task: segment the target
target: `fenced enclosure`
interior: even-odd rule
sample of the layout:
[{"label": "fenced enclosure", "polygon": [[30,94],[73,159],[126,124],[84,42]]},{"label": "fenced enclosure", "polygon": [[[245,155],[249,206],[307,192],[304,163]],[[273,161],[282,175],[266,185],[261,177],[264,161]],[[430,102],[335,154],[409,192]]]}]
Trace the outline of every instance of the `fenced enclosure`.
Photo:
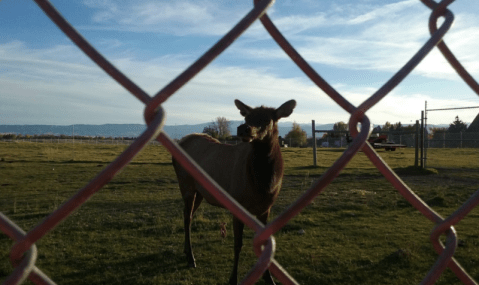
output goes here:
[{"label": "fenced enclosure", "polygon": [[[442,108],[429,109],[426,101],[425,108],[425,127],[426,131],[424,145],[426,167],[446,167],[439,162],[443,162],[442,156],[432,149],[438,148],[449,149],[453,152],[457,149],[470,148],[475,149],[479,148],[479,130],[474,125],[478,123],[476,121],[479,116],[477,112],[479,108],[476,103],[472,103],[474,106],[464,107]],[[428,123],[433,124],[443,117],[448,117],[452,121],[448,126],[446,123],[445,127],[428,127]],[[465,123],[464,121],[469,122],[469,124]],[[454,121],[451,119],[455,117]]]},{"label": "fenced enclosure", "polygon": [[[368,110],[395,88],[427,55],[436,46],[464,80],[479,95],[479,86],[476,82],[456,59],[442,39],[452,25],[454,17],[447,7],[452,1],[433,2],[425,0],[421,1],[432,11],[429,21],[431,37],[424,45],[399,71],[368,99],[358,106],[354,106],[313,70],[275,26],[265,12],[275,1],[256,1],[251,11],[230,31],[199,59],[169,84],[152,97],[116,69],[73,29],[46,0],[34,0],[40,7],[78,47],[120,84],[146,105],[145,118],[148,128],[140,137],[84,187],[29,231],[25,232],[5,214],[0,214],[0,230],[15,242],[9,254],[14,270],[5,280],[5,284],[19,284],[28,277],[35,283],[53,284],[53,281],[36,266],[36,259],[43,254],[37,251],[36,243],[40,240],[54,235],[53,229],[66,219],[72,216],[73,211],[84,205],[89,198],[100,190],[144,148],[151,139],[157,139],[198,181],[209,192],[247,226],[254,231],[254,252],[258,258],[243,280],[244,284],[253,284],[268,267],[273,275],[284,284],[296,284],[294,277],[298,270],[289,273],[289,266],[285,264],[281,265],[274,256],[284,250],[278,242],[278,253],[274,235],[280,235],[282,230],[288,229],[288,223],[293,217],[297,217],[328,186],[338,179],[338,175],[345,170],[346,165],[363,154],[397,191],[401,195],[425,217],[424,222],[428,220],[435,223],[429,238],[437,253],[436,262],[431,266],[423,279],[423,284],[433,284],[449,267],[460,281],[466,284],[475,284],[474,280],[454,257],[459,241],[455,226],[467,216],[479,202],[479,190],[466,200],[461,200],[456,211],[444,218],[434,210],[409,187],[388,165],[385,161],[366,141],[370,132],[370,122],[367,116]],[[254,22],[258,19],[277,43],[309,78],[341,107],[350,114],[349,128],[354,139],[349,148],[343,151],[312,182],[305,185],[306,191],[265,226],[252,216],[233,200],[192,161],[162,130],[164,119],[164,111],[161,105],[167,99],[221,53]],[[350,193],[370,194],[361,189],[349,189]],[[398,256],[408,256],[408,252],[398,252],[392,259]],[[445,17],[438,29],[437,24],[440,17]],[[360,171],[355,179],[361,179]],[[334,197],[328,197],[333,204]],[[359,122],[363,128],[358,130]],[[312,263],[315,256],[310,256]]]}]

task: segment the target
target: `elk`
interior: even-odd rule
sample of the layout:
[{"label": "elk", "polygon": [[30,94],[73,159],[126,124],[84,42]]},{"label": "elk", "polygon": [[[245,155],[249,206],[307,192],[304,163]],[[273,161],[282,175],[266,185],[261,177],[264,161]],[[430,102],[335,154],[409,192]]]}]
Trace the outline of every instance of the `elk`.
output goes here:
[{"label": "elk", "polygon": [[[295,100],[288,101],[276,109],[262,106],[255,108],[246,105],[239,100],[235,100],[235,104],[245,118],[245,123],[239,126],[237,131],[243,142],[236,145],[222,144],[217,140],[206,134],[191,134],[181,139],[179,144],[218,184],[261,222],[266,224],[271,208],[277,197],[281,188],[283,173],[283,163],[278,138],[278,120],[289,116],[297,104]],[[216,206],[223,207],[173,158],[173,165],[178,179],[180,191],[185,204],[184,211],[185,240],[184,249],[189,267],[196,267],[195,259],[193,255],[190,238],[192,217],[204,198],[208,203]],[[229,284],[237,284],[237,274],[240,251],[241,251],[244,225],[239,219],[233,216],[234,246],[234,266],[229,280]],[[264,274],[263,278],[267,284],[275,284],[268,269]]]}]

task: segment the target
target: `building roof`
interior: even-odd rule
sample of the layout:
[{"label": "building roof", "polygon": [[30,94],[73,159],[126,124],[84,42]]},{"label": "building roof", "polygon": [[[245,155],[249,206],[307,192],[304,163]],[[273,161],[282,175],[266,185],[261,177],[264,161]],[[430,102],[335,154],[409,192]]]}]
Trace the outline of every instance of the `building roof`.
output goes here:
[{"label": "building roof", "polygon": [[471,124],[469,126],[467,130],[469,132],[479,132],[479,114],[478,114]]}]

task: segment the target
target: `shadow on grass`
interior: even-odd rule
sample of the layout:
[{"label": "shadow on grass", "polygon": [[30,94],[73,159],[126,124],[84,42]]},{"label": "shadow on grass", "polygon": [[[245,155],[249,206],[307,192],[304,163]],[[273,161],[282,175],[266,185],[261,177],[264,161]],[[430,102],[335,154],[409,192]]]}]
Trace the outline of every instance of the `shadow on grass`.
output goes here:
[{"label": "shadow on grass", "polygon": [[[350,260],[339,260],[323,262],[320,270],[324,273],[323,277],[316,280],[315,284],[325,283],[328,284],[385,284],[383,280],[389,280],[388,284],[417,284],[416,281],[420,281],[423,276],[419,275],[411,276],[408,272],[408,268],[413,267],[422,267],[426,273],[425,263],[419,259],[412,256],[408,249],[398,249],[377,261],[373,261],[367,258],[352,261]],[[338,272],[340,274],[334,274]]]},{"label": "shadow on grass", "polygon": [[317,152],[335,152],[342,153],[346,151],[346,148],[319,148],[318,147]]},{"label": "shadow on grass", "polygon": [[303,166],[293,167],[293,169],[298,170],[302,170],[315,169],[319,169],[324,168],[322,169],[326,169],[329,167],[324,167],[318,166],[311,165],[307,166]]},{"label": "shadow on grass", "polygon": [[[56,162],[55,160],[55,163],[66,164],[86,164],[90,163],[94,164],[98,164],[102,163],[107,165],[112,162],[117,158],[115,156],[111,161],[99,160],[73,160],[73,159]],[[172,165],[172,162],[137,162],[133,161],[128,163],[130,165],[163,165],[167,166]],[[11,161],[14,162],[30,162],[28,161],[23,161],[17,160],[19,161]],[[32,161],[36,163],[38,162],[34,161]],[[11,162],[9,161],[4,161],[7,162]],[[100,165],[98,166],[102,166],[104,165]]]},{"label": "shadow on grass", "polygon": [[401,175],[425,175],[438,174],[438,172],[436,169],[432,168],[428,168],[424,169],[419,167],[411,166],[407,166],[409,167],[403,167],[395,168],[393,169],[396,174]]},{"label": "shadow on grass", "polygon": [[[155,254],[144,254],[137,257],[123,260],[114,259],[92,265],[88,265],[77,268],[76,272],[64,275],[61,282],[64,284],[77,284],[78,280],[82,280],[81,284],[137,284],[143,282],[152,283],[156,276],[163,274],[187,270],[189,269],[185,260],[184,254],[176,252],[171,249],[164,249]],[[140,276],[142,282],[138,280]]]}]

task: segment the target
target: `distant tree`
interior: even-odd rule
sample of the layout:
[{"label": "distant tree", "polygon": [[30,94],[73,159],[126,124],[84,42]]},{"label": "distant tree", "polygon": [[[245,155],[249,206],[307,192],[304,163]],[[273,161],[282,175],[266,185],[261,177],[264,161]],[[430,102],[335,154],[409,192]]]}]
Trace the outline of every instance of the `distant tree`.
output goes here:
[{"label": "distant tree", "polygon": [[456,116],[455,119],[450,125],[448,129],[448,132],[454,133],[465,132],[467,129],[467,124],[460,120],[458,116]]},{"label": "distant tree", "polygon": [[336,122],[333,126],[333,131],[334,131],[331,135],[331,137],[340,137],[345,134],[337,133],[334,132],[345,132],[349,131],[349,125],[341,121],[340,122]]},{"label": "distant tree", "polygon": [[228,120],[224,117],[217,117],[215,123],[217,127],[219,139],[223,139],[223,140],[229,137],[231,137],[230,130],[229,132],[230,121]]},{"label": "distant tree", "polygon": [[386,132],[391,130],[392,126],[392,124],[391,123],[387,121],[382,127],[382,129],[381,127],[382,131]]},{"label": "distant tree", "polygon": [[230,123],[229,119],[228,121],[225,117],[217,117],[211,124],[207,126],[203,129],[203,133],[205,133],[213,137],[221,140],[225,140],[226,138],[231,137],[231,134],[229,130]]},{"label": "distant tree", "polygon": [[349,129],[349,128],[348,124],[345,123],[341,121],[336,123],[335,123],[333,127],[333,130],[336,131],[348,131]]},{"label": "distant tree", "polygon": [[4,134],[3,137],[5,139],[11,140],[15,140],[17,138],[17,134],[11,133],[6,133],[8,134]]},{"label": "distant tree", "polygon": [[306,144],[307,142],[307,134],[300,126],[300,125],[295,122],[294,122],[291,130],[285,137],[286,140],[291,142],[292,145],[300,146],[300,147]]},{"label": "distant tree", "polygon": [[218,138],[218,132],[217,130],[213,122],[213,124],[207,125],[209,126],[204,127],[203,132],[204,133],[209,135],[214,138]]},{"label": "distant tree", "polygon": [[416,131],[416,125],[414,124],[411,125],[403,126],[402,129],[403,132],[409,132],[411,133]]},{"label": "distant tree", "polygon": [[372,132],[374,133],[378,133],[382,131],[382,130],[381,126],[377,125],[379,126],[374,127]]},{"label": "distant tree", "polygon": [[392,127],[392,130],[399,132],[401,132],[403,130],[403,126],[402,126],[401,122],[399,122],[395,123]]}]

